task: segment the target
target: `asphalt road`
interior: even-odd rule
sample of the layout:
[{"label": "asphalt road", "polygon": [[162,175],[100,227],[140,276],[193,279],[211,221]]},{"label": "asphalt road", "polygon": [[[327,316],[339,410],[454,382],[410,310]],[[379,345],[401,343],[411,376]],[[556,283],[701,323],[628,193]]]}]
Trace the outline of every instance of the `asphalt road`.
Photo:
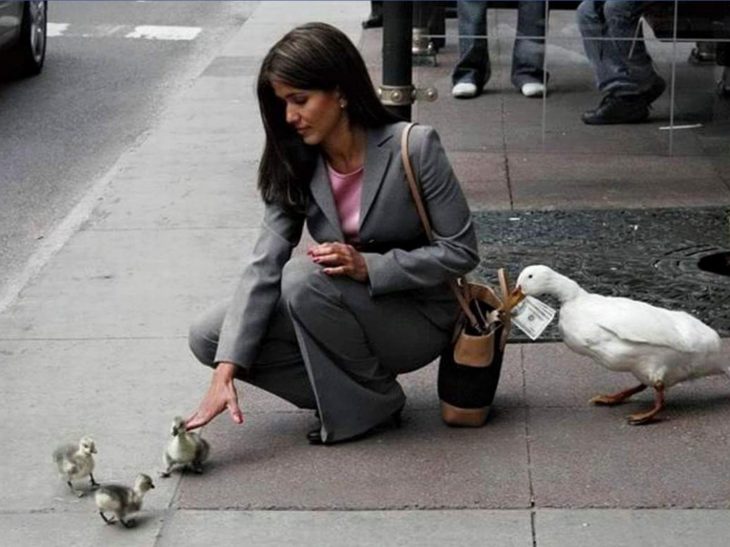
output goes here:
[{"label": "asphalt road", "polygon": [[187,82],[196,77],[252,12],[257,2],[133,2],[100,2],[51,2],[49,8],[49,35],[45,68],[40,76],[23,81],[0,82],[0,293],[21,271],[40,243],[68,213],[90,187],[115,163],[119,156],[151,128],[170,97]]}]

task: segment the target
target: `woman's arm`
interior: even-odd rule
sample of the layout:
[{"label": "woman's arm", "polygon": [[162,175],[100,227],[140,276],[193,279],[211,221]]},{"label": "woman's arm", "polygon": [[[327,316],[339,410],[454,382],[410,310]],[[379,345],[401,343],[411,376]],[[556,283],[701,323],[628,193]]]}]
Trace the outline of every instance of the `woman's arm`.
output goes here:
[{"label": "woman's arm", "polygon": [[292,214],[276,204],[267,204],[261,228],[251,256],[251,260],[244,272],[223,322],[215,358],[215,362],[229,362],[245,368],[249,367],[257,357],[261,342],[265,336],[271,316],[280,297],[282,269],[291,256],[293,248],[298,244],[303,230],[304,216]]},{"label": "woman's arm", "polygon": [[264,216],[251,261],[245,270],[223,322],[215,359],[216,367],[209,387],[197,409],[186,421],[187,430],[203,426],[227,409],[235,423],[243,423],[243,415],[238,404],[238,398],[234,380],[237,368],[247,369],[254,363],[274,309],[279,298],[282,270],[301,237],[304,220],[303,216],[293,215],[274,204],[267,204]]},{"label": "woman's arm", "polygon": [[431,287],[466,274],[479,264],[477,242],[470,210],[436,131],[427,126],[417,126],[411,131],[409,152],[431,222],[435,240],[433,244],[410,250],[394,249],[383,254],[363,253],[367,266],[371,295],[377,295],[397,291]]}]

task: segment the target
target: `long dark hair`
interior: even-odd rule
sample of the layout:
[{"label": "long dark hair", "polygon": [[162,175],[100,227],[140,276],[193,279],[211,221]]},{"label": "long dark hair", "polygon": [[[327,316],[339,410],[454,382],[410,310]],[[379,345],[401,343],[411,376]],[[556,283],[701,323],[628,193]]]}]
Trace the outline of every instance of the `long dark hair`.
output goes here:
[{"label": "long dark hair", "polygon": [[364,128],[378,127],[400,120],[382,105],[377,96],[363,59],[353,43],[339,29],[324,23],[307,23],[289,32],[272,47],[264,59],[258,78],[257,91],[261,114],[266,136],[266,142],[259,168],[258,188],[267,203],[275,202],[292,211],[303,211],[307,201],[308,187],[320,153],[319,147],[306,145],[293,127],[286,123],[286,104],[275,96],[271,81],[278,81],[299,89],[330,91],[339,90],[347,102],[346,110],[350,124]]}]

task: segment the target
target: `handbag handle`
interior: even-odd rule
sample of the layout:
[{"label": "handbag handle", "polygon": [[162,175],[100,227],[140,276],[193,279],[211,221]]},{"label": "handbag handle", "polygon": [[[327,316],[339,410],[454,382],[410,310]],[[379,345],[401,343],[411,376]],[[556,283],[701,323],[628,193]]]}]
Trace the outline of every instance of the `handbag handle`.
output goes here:
[{"label": "handbag handle", "polygon": [[[410,191],[425,232],[429,241],[433,244],[434,238],[430,220],[421,195],[420,189],[409,155],[409,137],[411,129],[418,124],[411,122],[404,128],[401,139],[401,157]],[[480,323],[469,307],[464,292],[458,287],[462,286],[466,288],[467,284],[462,276],[455,280],[449,280],[449,285],[454,293],[461,308],[472,326],[479,331],[483,330]],[[509,283],[505,269],[499,268],[498,273],[502,295],[502,305],[500,309],[503,316],[503,321],[509,322],[511,310],[517,302],[513,302],[509,289]]]},{"label": "handbag handle", "polygon": [[[416,179],[409,155],[409,135],[412,128],[418,124],[414,123],[410,123],[404,128],[401,139],[401,157],[410,191],[419,216],[428,239],[433,244],[434,238],[430,220],[426,209],[423,203],[419,185]],[[471,325],[478,331],[484,330],[471,310],[464,294],[459,288],[460,277],[457,281],[449,280],[449,285],[456,297],[461,308]]]}]

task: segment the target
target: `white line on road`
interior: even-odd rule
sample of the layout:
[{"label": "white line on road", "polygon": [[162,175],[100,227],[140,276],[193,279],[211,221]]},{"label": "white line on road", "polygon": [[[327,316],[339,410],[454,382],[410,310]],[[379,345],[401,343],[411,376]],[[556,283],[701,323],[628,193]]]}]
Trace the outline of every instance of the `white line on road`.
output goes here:
[{"label": "white line on road", "polygon": [[94,26],[82,25],[73,25],[66,23],[48,22],[47,27],[47,36],[54,38],[58,37],[75,38],[94,38],[109,37],[169,41],[190,41],[196,39],[202,31],[201,27],[148,25],[137,26],[127,25],[98,25]]},{"label": "white line on road", "polygon": [[202,30],[200,27],[164,26],[151,26],[138,26],[131,32],[124,37],[129,38],[139,38],[153,40],[194,40]]},{"label": "white line on road", "polygon": [[57,23],[47,22],[47,37],[56,37],[64,35],[69,26],[69,23]]}]

